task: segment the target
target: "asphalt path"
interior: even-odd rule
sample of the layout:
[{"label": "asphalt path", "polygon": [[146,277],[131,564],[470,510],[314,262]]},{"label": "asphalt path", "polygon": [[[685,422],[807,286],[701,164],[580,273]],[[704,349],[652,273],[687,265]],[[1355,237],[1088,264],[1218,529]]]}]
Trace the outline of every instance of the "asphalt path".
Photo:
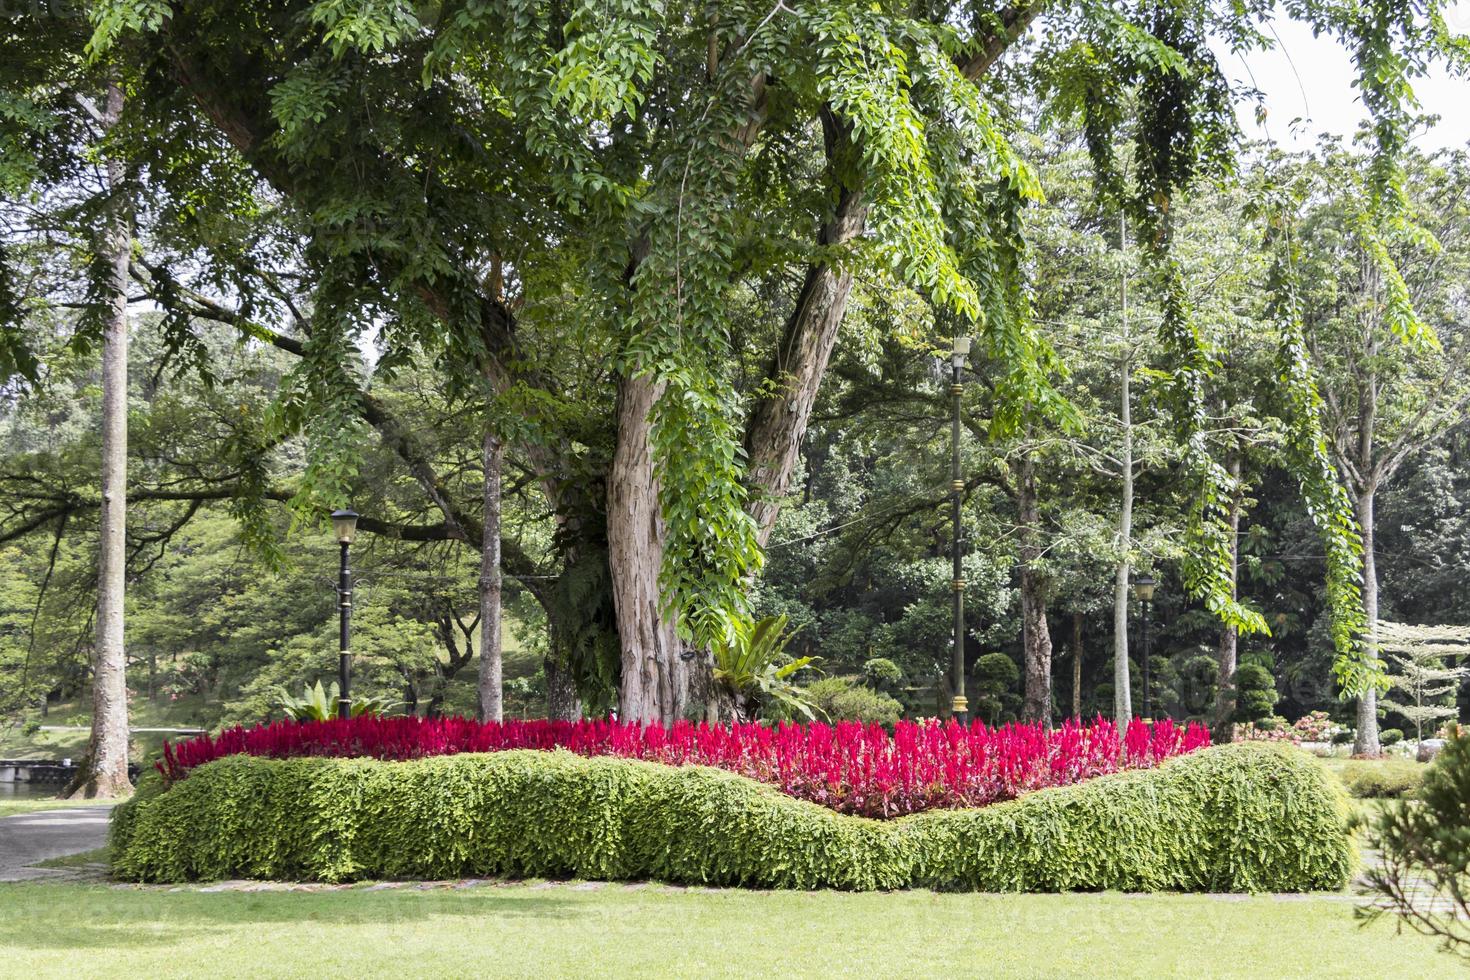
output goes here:
[{"label": "asphalt path", "polygon": [[25,813],[0,819],[0,882],[8,882],[43,879],[55,876],[57,872],[30,867],[35,863],[52,858],[94,850],[106,844],[111,807],[99,805]]}]

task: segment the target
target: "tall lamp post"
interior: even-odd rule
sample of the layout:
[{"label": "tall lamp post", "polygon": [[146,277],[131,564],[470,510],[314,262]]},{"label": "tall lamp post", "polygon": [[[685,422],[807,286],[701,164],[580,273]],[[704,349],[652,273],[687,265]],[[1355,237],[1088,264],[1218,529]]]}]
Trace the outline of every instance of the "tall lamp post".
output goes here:
[{"label": "tall lamp post", "polygon": [[350,546],[354,540],[358,514],[350,509],[334,511],[331,516],[335,534],[340,547],[340,564],[338,589],[340,622],[339,629],[339,683],[338,718],[347,720],[351,715],[350,679],[351,672],[350,633],[352,575],[349,563]]},{"label": "tall lamp post", "polygon": [[1134,577],[1134,591],[1141,604],[1142,615],[1141,628],[1142,658],[1142,717],[1146,720],[1151,720],[1150,658],[1149,641],[1149,607],[1154,595],[1156,580],[1149,575],[1144,574]]},{"label": "tall lamp post", "polygon": [[962,374],[966,357],[970,350],[971,342],[968,337],[958,336],[953,339],[951,363],[952,375],[950,390],[952,398],[952,473],[951,490],[953,537],[952,545],[953,639],[952,661],[953,689],[952,714],[962,724],[968,724],[968,703],[965,694],[963,593],[965,582],[962,576],[962,503],[964,484],[961,474],[961,462],[960,453]]}]

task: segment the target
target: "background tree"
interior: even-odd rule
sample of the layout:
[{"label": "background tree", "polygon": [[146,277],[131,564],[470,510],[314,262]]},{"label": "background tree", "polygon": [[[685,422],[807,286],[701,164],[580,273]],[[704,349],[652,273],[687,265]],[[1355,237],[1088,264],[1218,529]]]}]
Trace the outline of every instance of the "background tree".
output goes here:
[{"label": "background tree", "polygon": [[1424,738],[1424,725],[1458,718],[1458,712],[1454,696],[1464,678],[1470,675],[1470,667],[1449,665],[1446,661],[1470,653],[1470,627],[1436,626],[1420,626],[1380,621],[1376,635],[1380,648],[1400,669],[1391,678],[1394,687],[1403,692],[1403,700],[1382,698],[1381,705],[1398,713],[1415,726],[1416,741]]}]

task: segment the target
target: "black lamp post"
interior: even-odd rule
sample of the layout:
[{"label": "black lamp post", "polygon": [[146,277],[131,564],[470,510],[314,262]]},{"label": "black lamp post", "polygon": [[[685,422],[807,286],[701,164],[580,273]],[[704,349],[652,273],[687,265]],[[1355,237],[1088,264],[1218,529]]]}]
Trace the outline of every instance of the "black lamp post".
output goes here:
[{"label": "black lamp post", "polygon": [[1141,632],[1142,650],[1142,717],[1146,720],[1151,720],[1150,657],[1149,642],[1149,609],[1154,593],[1156,583],[1154,578],[1146,574],[1135,576],[1134,583],[1134,591],[1141,604],[1142,610]]},{"label": "black lamp post", "polygon": [[953,537],[952,547],[953,637],[952,665],[953,689],[952,714],[962,724],[968,724],[968,705],[965,693],[963,591],[966,583],[962,577],[962,504],[964,485],[962,478],[960,453],[962,376],[965,359],[969,352],[971,343],[969,337],[954,337],[951,362],[952,378],[950,389],[952,400],[952,475],[951,490]]},{"label": "black lamp post", "polygon": [[350,718],[350,677],[351,673],[350,632],[352,575],[349,564],[349,553],[359,515],[351,509],[333,511],[331,517],[335,534],[340,547],[340,565],[338,590],[340,619],[339,636],[339,684],[338,717],[344,719]]}]

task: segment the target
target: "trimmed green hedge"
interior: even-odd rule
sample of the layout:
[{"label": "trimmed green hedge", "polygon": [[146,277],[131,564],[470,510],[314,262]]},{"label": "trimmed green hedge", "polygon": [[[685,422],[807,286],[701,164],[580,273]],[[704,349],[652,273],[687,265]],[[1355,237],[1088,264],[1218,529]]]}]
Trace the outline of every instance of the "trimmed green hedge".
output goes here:
[{"label": "trimmed green hedge", "polygon": [[241,877],[338,881],[372,878],[449,878],[496,875],[628,879],[788,888],[889,889],[913,886],[983,891],[1120,890],[1290,891],[1341,888],[1354,866],[1345,795],[1319,762],[1297,751],[1259,744],[1219,746],[1170,761],[1157,769],[1122,773],[980,809],[933,811],[888,822],[838,814],[737,775],[713,769],[535,751],[437,757],[410,762],[315,758],[273,760],[236,755],[209,763],[165,792],[155,778],[115,814],[112,835],[113,871],[120,879],[167,882]]}]

